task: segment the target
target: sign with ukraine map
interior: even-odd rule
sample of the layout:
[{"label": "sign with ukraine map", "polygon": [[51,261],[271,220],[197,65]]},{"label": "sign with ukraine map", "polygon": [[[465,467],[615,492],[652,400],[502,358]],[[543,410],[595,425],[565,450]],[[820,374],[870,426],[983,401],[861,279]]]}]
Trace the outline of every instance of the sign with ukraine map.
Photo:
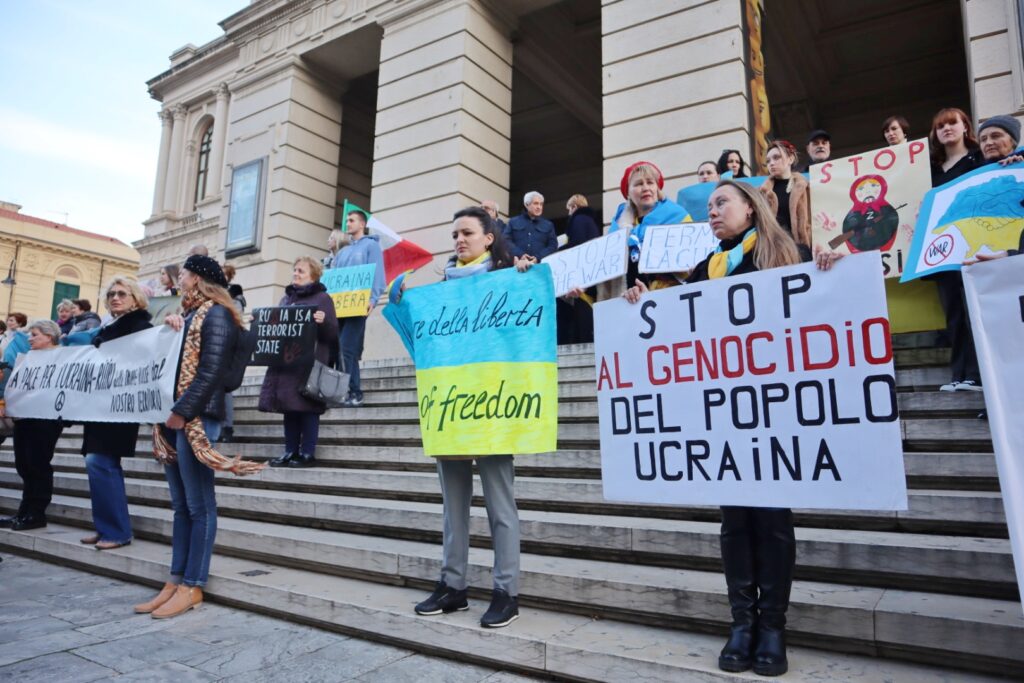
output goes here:
[{"label": "sign with ukraine map", "polygon": [[419,414],[424,453],[429,456],[459,455],[466,456],[542,453],[556,450],[558,396],[554,285],[550,267],[542,263],[521,274],[512,268],[406,290],[399,302],[387,305],[383,310],[415,362]]},{"label": "sign with ukraine map", "polygon": [[1016,248],[1024,225],[1024,162],[1004,166],[990,164],[962,176],[927,193],[917,220],[912,245],[901,282],[942,271],[958,270],[964,260],[973,258],[976,254]]}]

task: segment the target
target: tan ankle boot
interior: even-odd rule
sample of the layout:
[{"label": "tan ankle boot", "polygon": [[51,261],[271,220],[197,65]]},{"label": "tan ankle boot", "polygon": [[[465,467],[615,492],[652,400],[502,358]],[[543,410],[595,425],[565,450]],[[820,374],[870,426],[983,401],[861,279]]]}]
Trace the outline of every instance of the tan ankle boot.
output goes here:
[{"label": "tan ankle boot", "polygon": [[157,596],[147,602],[135,605],[134,609],[135,613],[142,614],[146,614],[150,613],[168,601],[174,594],[179,585],[168,582],[163,587]]},{"label": "tan ankle boot", "polygon": [[198,587],[192,587],[180,585],[169,600],[152,612],[151,617],[159,619],[176,617],[190,610],[199,606],[203,600],[202,590]]}]

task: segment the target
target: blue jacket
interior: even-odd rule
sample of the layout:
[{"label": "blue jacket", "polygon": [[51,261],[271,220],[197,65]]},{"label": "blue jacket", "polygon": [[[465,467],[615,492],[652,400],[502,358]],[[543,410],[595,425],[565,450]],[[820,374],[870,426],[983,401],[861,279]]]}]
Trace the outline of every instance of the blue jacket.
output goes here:
[{"label": "blue jacket", "polygon": [[542,217],[533,219],[525,210],[521,215],[511,218],[503,232],[509,251],[513,256],[518,257],[528,254],[535,257],[539,260],[558,250],[558,244],[556,231],[552,222]]},{"label": "blue jacket", "polygon": [[7,382],[12,372],[18,355],[26,353],[30,350],[29,337],[28,333],[22,330],[16,330],[13,336],[8,344],[3,356],[3,361],[8,367],[3,372],[3,377],[0,381],[0,397],[3,396],[6,388]]},{"label": "blue jacket", "polygon": [[[667,198],[659,201],[649,213],[644,217],[640,223],[632,228],[628,240],[629,251],[633,261],[637,261],[640,249],[642,245],[647,225],[668,225],[681,223],[688,215],[685,209]],[[618,207],[608,231],[610,233],[620,229],[619,220],[625,210],[627,203],[623,201]]]},{"label": "blue jacket", "polygon": [[371,263],[376,263],[370,301],[375,306],[386,286],[383,256],[383,251],[380,245],[378,235],[368,234],[362,238],[339,250],[335,256],[332,267],[336,268],[363,265]]}]

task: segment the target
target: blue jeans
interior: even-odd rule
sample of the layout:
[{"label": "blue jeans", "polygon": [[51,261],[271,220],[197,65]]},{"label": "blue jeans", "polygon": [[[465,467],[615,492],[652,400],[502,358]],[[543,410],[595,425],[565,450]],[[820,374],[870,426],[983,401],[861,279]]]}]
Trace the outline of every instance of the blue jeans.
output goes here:
[{"label": "blue jeans", "polygon": [[286,453],[300,453],[306,455],[314,455],[318,439],[320,415],[312,412],[285,412],[284,417],[284,428]]},{"label": "blue jeans", "polygon": [[[217,519],[214,471],[196,459],[189,444],[184,430],[175,430],[177,457],[176,463],[164,466],[169,486],[173,513],[172,559],[170,573],[172,583],[182,583],[188,586],[206,586],[217,528]],[[221,429],[220,421],[203,417],[202,421],[207,438],[213,443],[219,437]]]},{"label": "blue jeans", "polygon": [[132,532],[125,487],[124,475],[119,457],[99,453],[90,453],[84,458],[89,481],[93,521],[100,540],[122,543],[126,543],[132,539]]},{"label": "blue jeans", "polygon": [[359,363],[363,349],[365,332],[366,316],[338,318],[339,326],[340,357],[343,363],[342,370],[350,374],[349,392],[360,398],[364,395],[361,389]]}]

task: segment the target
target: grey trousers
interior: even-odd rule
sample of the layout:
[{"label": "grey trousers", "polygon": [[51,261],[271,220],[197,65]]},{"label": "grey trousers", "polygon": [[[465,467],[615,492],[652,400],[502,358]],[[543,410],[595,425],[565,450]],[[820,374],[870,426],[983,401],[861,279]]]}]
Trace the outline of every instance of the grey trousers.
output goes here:
[{"label": "grey trousers", "polygon": [[[513,455],[492,455],[477,459],[494,550],[493,581],[494,588],[504,590],[511,596],[518,596],[520,561],[520,527],[514,492],[514,472]],[[467,574],[470,530],[470,513],[473,484],[471,460],[452,460],[438,459],[437,465],[443,498],[443,562],[441,580],[458,591],[468,588]]]}]

